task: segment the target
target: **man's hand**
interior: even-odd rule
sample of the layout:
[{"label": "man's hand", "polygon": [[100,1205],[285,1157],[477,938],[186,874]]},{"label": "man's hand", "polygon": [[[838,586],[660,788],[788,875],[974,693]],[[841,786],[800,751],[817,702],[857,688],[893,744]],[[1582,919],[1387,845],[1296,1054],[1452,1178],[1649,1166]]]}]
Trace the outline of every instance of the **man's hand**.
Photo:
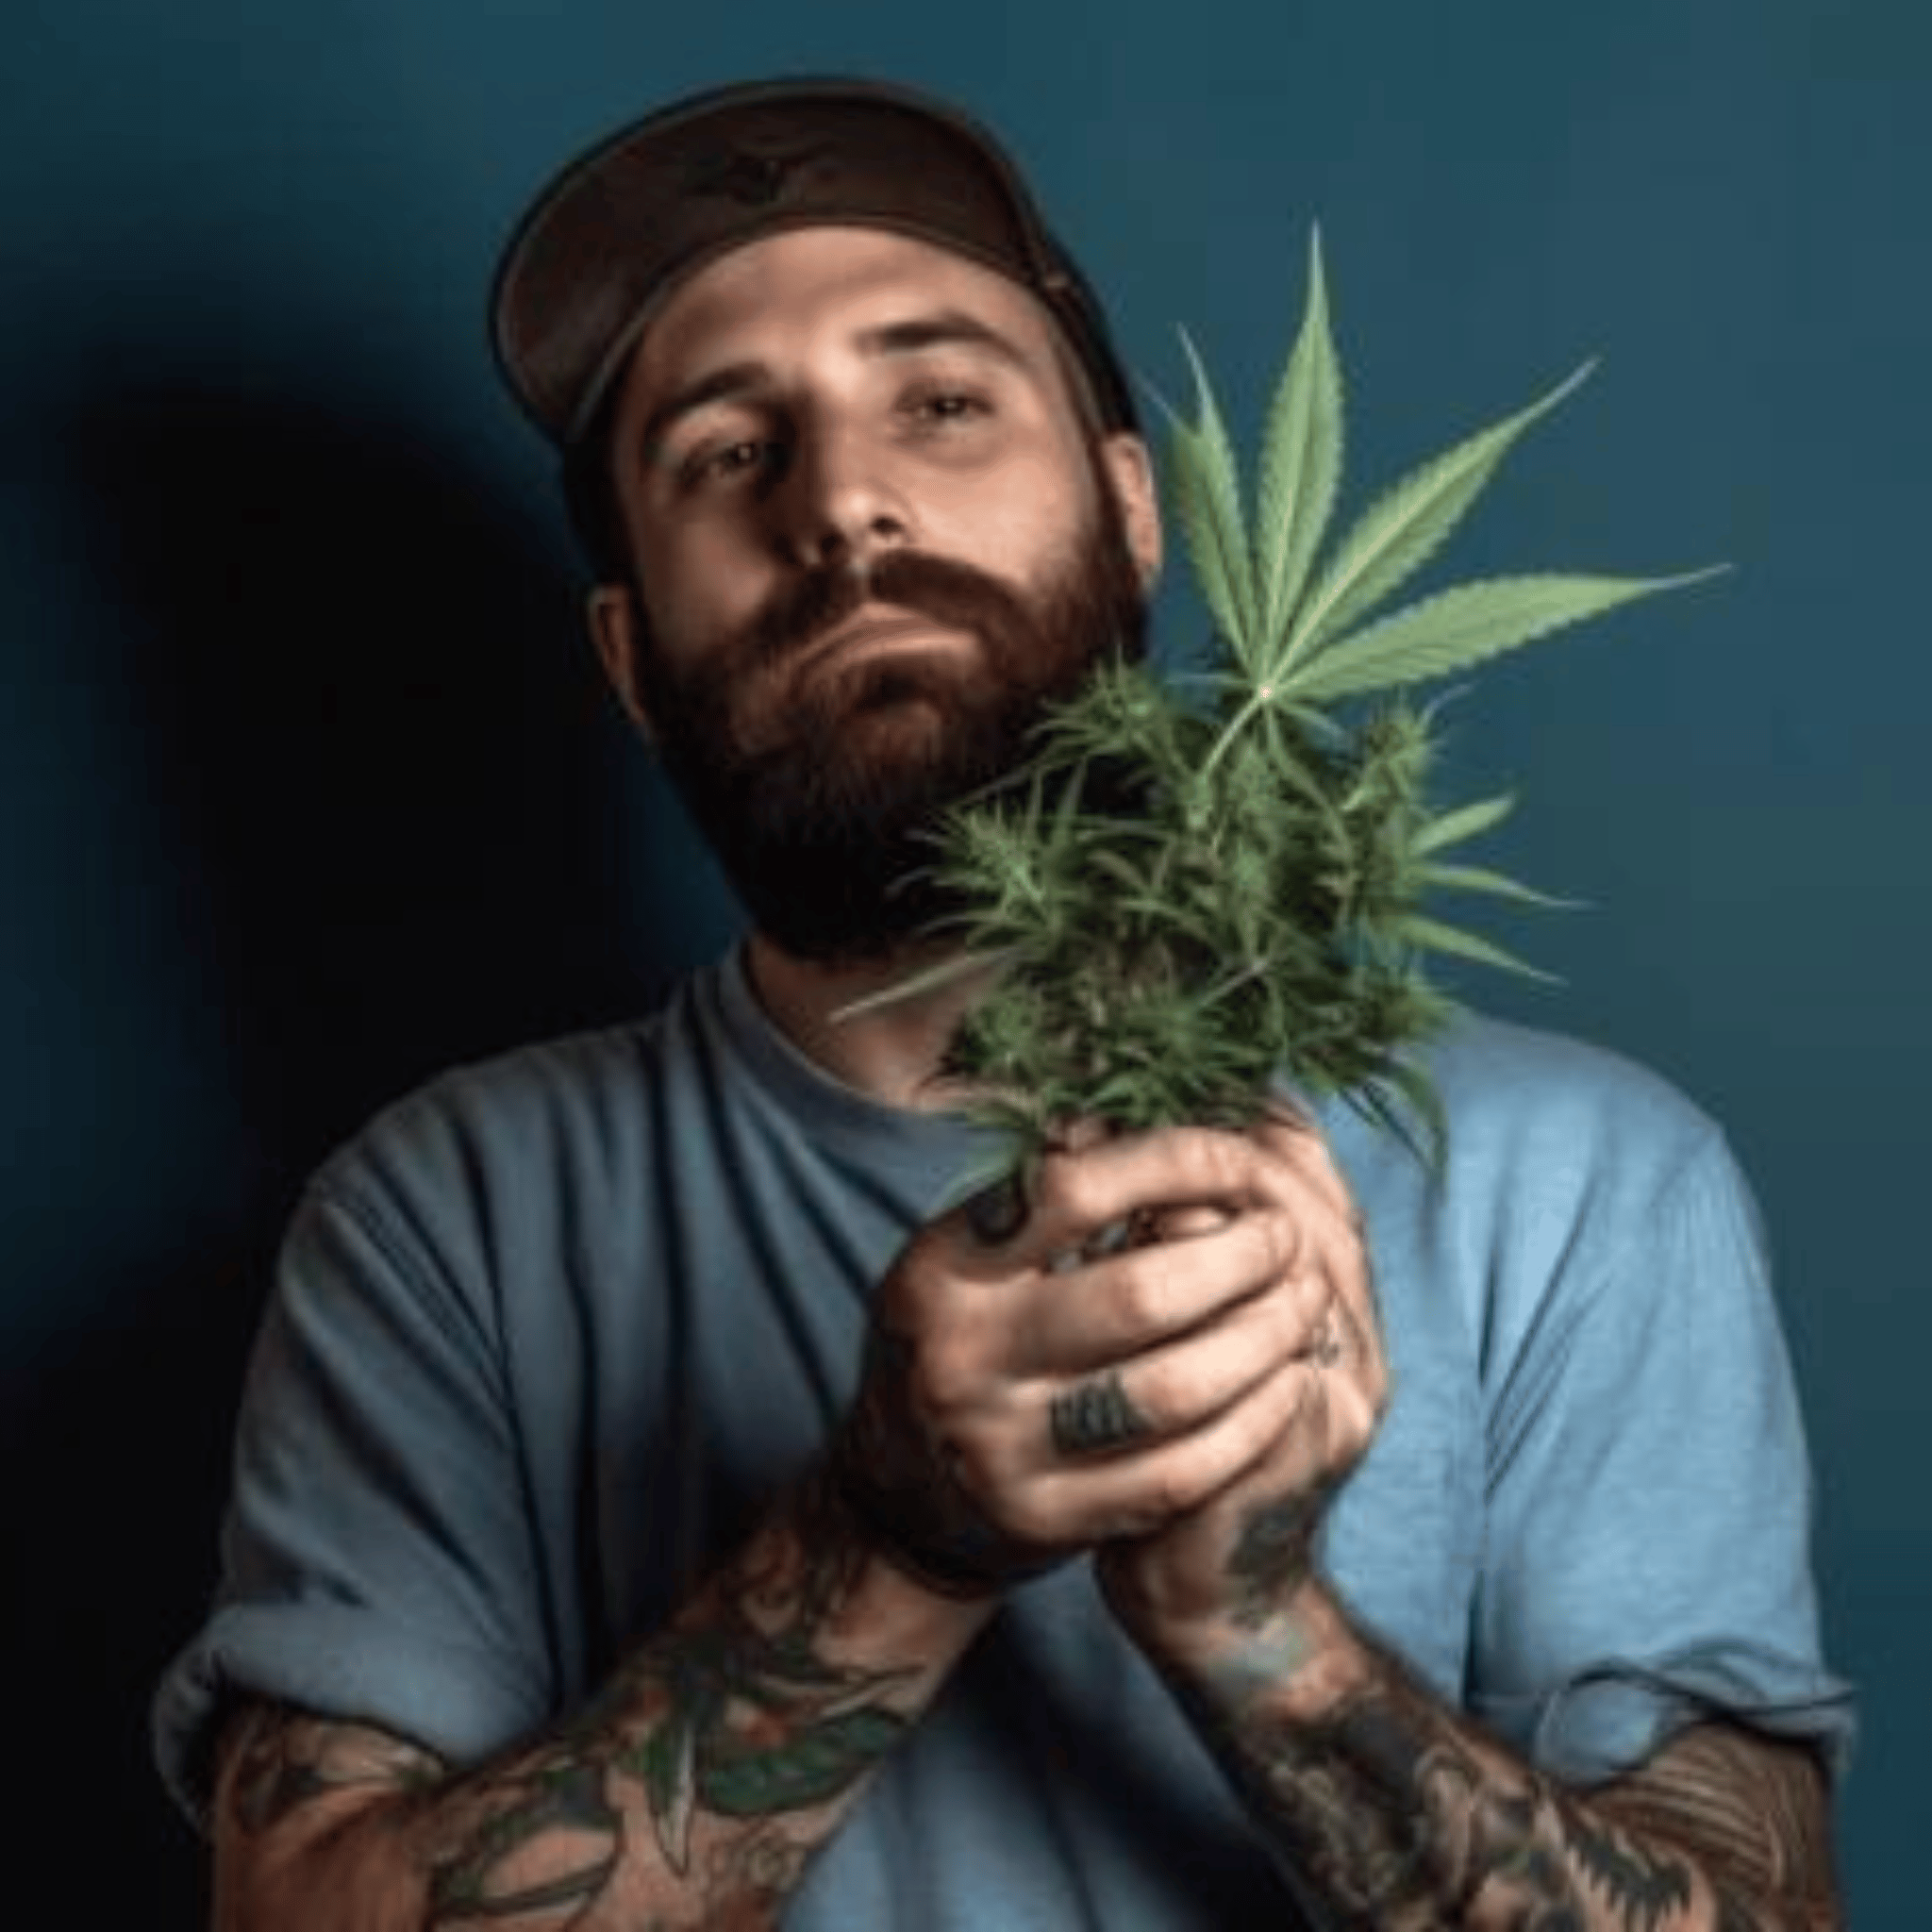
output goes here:
[{"label": "man's hand", "polygon": [[1246,1135],[1189,1128],[1068,1144],[1041,1162],[1023,1211],[1002,1218],[983,1200],[932,1224],[908,1244],[880,1288],[860,1392],[832,1451],[842,1486],[903,1565],[941,1590],[990,1594],[1079,1551],[1129,1540],[1107,1566],[1123,1614],[1151,1620],[1232,1612],[1304,1542],[1320,1503],[1366,1447],[1385,1384],[1364,1260],[1346,1191],[1312,1128],[1274,1119]]},{"label": "man's hand", "polygon": [[[1349,1190],[1315,1127],[1274,1115],[1251,1131],[1254,1141],[1273,1162],[1282,1200],[1297,1236],[1291,1274],[1318,1298],[1319,1313],[1312,1328],[1273,1378],[1268,1407],[1254,1407],[1257,1424],[1274,1431],[1224,1486],[1148,1536],[1113,1542],[1100,1555],[1100,1579],[1115,1612],[1144,1645],[1170,1653],[1188,1649],[1190,1637],[1230,1625],[1251,1628],[1290,1600],[1310,1578],[1314,1539],[1327,1506],[1369,1450],[1389,1397],[1389,1375],[1363,1232]],[[1173,1216],[1159,1231],[1171,1235]]]}]

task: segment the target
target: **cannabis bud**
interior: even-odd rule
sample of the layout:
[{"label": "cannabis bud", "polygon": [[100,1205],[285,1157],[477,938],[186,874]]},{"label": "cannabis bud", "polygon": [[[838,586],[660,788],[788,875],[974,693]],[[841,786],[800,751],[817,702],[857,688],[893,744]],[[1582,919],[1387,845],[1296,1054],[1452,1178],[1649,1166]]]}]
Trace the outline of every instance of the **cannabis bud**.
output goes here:
[{"label": "cannabis bud", "polygon": [[1507,795],[1439,809],[1428,795],[1436,708],[1414,704],[1407,691],[1649,593],[1700,580],[1713,572],[1648,578],[1539,574],[1472,581],[1385,612],[1389,599],[1440,549],[1521,435],[1582,383],[1590,364],[1536,401],[1424,463],[1386,491],[1324,553],[1343,469],[1343,393],[1316,235],[1304,319],[1265,420],[1251,522],[1223,418],[1191,341],[1181,332],[1197,390],[1197,419],[1187,424],[1156,394],[1170,425],[1168,495],[1214,626],[1206,671],[1183,677],[1115,658],[1042,721],[1027,762],[998,786],[954,808],[936,831],[932,874],[965,910],[945,923],[961,958],[861,1004],[896,1000],[963,969],[996,965],[997,979],[951,1041],[943,1072],[974,1083],[970,1116],[1004,1131],[1017,1164],[1081,1116],[1128,1130],[1188,1123],[1241,1127],[1258,1118],[1278,1080],[1309,1096],[1338,1094],[1434,1157],[1447,1133],[1437,1095],[1407,1048],[1441,1025],[1453,1006],[1424,971],[1432,954],[1530,972],[1503,949],[1423,909],[1431,895],[1448,892],[1557,904],[1459,854],[1511,809]]}]

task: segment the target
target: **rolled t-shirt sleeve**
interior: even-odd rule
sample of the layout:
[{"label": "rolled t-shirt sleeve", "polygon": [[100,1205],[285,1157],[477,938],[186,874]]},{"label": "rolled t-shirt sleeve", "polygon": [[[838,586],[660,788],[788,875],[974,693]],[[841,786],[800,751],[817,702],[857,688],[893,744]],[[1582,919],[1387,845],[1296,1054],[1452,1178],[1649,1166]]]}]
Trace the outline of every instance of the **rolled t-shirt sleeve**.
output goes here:
[{"label": "rolled t-shirt sleeve", "polygon": [[1659,1183],[1647,1208],[1613,1234],[1580,1232],[1562,1276],[1498,1369],[1491,1407],[1486,1543],[1472,1633],[1470,1704],[1478,1716],[1552,1772],[1582,1782],[1601,1779],[1635,1765],[1684,1724],[1715,1714],[1785,1735],[1814,1738],[1840,1761],[1852,1735],[1849,1688],[1823,1668],[1810,1562],[1811,1478],[1792,1375],[1773,1303],[1757,1210],[1721,1138],[1712,1130]]},{"label": "rolled t-shirt sleeve", "polygon": [[548,1653],[510,1410],[487,1306],[411,1224],[409,1213],[341,1161],[312,1185],[291,1225],[244,1390],[218,1595],[208,1622],[162,1679],[154,1711],[158,1757],[170,1788],[191,1815],[205,1823],[214,1727],[232,1693],[262,1695],[392,1730],[456,1760],[477,1757],[542,1719],[551,1690],[540,1677]]}]

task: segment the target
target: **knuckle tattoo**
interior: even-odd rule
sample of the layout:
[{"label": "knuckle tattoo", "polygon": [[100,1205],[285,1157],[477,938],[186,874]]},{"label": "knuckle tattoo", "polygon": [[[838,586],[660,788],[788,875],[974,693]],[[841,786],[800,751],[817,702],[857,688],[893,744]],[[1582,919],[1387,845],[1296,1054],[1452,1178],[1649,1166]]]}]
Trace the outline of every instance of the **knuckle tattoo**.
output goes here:
[{"label": "knuckle tattoo", "polygon": [[1191,1394],[1188,1373],[1173,1364],[1165,1363],[1138,1370],[1134,1379],[1133,1406],[1144,1421],[1148,1433],[1160,1434],[1172,1426],[1174,1418],[1193,1413],[1196,1405]]}]

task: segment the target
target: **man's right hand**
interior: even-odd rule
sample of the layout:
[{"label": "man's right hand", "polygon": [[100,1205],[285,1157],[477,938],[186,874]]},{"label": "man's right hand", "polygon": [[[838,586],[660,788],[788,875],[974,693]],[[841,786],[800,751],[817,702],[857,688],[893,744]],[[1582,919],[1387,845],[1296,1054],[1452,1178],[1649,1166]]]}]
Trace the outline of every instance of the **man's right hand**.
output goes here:
[{"label": "man's right hand", "polygon": [[1307,1363],[1337,1294],[1330,1252],[1301,1175],[1259,1137],[1195,1127],[1072,1143],[1044,1157],[1012,1214],[984,1196],[928,1224],[903,1250],[878,1289],[858,1393],[830,1449],[840,1487],[890,1559],[946,1594],[988,1596],[1104,1541],[1147,1535],[1233,1482],[1269,1452],[1302,1395]]}]

